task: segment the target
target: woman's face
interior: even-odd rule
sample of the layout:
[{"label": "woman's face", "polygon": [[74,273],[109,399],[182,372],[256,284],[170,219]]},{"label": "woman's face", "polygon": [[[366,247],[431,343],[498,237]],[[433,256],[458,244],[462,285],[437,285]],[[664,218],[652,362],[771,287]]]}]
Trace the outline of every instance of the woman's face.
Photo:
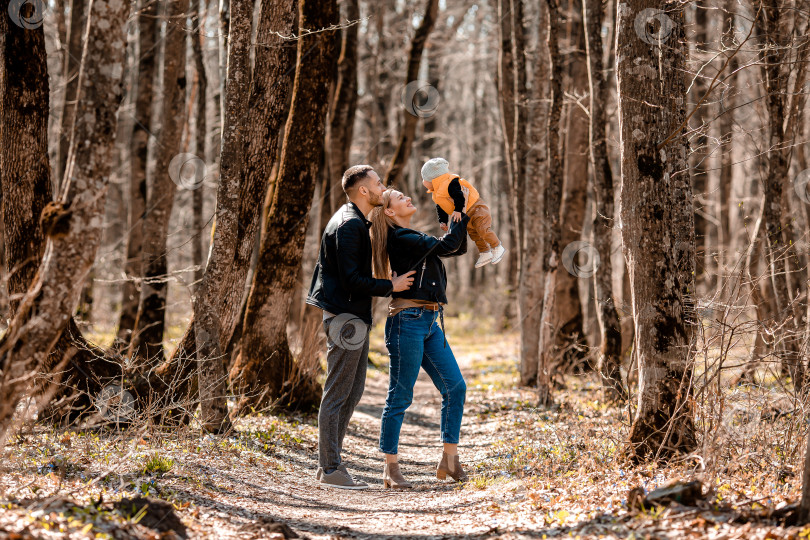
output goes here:
[{"label": "woman's face", "polygon": [[412,203],[411,198],[406,196],[402,193],[395,190],[390,195],[388,206],[385,211],[387,215],[393,218],[395,217],[406,218],[411,216],[416,212],[417,208]]}]

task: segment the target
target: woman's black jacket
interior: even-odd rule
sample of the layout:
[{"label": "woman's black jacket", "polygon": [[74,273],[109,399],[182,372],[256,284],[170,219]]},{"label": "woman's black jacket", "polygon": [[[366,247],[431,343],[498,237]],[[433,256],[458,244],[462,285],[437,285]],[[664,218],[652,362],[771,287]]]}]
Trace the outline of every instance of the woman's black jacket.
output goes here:
[{"label": "woman's black jacket", "polygon": [[392,271],[399,275],[415,270],[413,285],[409,290],[392,293],[393,298],[403,298],[433,301],[445,304],[447,300],[445,292],[447,284],[445,268],[440,258],[462,255],[467,252],[467,224],[470,218],[464,212],[460,222],[451,221],[449,231],[440,239],[412,229],[395,226],[388,229],[387,250]]}]

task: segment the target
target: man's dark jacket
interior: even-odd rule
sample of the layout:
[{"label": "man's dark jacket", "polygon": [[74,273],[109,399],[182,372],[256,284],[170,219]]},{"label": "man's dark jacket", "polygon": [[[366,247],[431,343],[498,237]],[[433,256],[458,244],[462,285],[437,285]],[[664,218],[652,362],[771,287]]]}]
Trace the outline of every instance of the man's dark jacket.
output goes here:
[{"label": "man's dark jacket", "polygon": [[358,317],[368,324],[372,323],[372,296],[382,297],[391,295],[393,287],[390,280],[376,279],[372,277],[372,252],[369,230],[371,224],[354,203],[349,202],[341,207],[332,217],[325,228],[321,242],[318,260],[314,272],[306,303],[335,314],[349,313]]}]

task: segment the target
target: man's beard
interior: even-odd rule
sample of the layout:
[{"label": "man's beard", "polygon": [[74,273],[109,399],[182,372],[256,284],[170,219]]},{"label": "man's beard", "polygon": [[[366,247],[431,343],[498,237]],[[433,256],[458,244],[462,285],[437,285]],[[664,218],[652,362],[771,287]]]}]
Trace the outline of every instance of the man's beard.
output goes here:
[{"label": "man's beard", "polygon": [[382,196],[372,192],[369,192],[369,197],[368,202],[374,207],[382,206]]}]

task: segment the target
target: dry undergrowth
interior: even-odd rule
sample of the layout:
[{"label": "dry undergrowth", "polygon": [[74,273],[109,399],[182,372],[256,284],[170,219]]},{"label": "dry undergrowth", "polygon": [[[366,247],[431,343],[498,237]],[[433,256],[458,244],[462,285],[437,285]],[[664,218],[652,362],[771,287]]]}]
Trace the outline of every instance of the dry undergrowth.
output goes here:
[{"label": "dry undergrowth", "polygon": [[[41,425],[27,425],[8,443],[0,474],[0,538],[167,538],[180,533],[161,530],[144,512],[129,512],[115,501],[146,496],[170,502],[191,537],[230,538],[283,538],[293,532],[272,519],[287,522],[299,533],[311,537],[484,537],[679,538],[805,538],[810,529],[779,526],[765,514],[799,498],[804,431],[803,416],[785,388],[770,375],[767,363],[758,371],[758,385],[731,385],[735,373],[710,376],[712,367],[699,367],[696,378],[699,388],[694,404],[702,446],[693,454],[666,465],[632,466],[618,458],[631,410],[603,404],[594,377],[565,377],[555,395],[559,408],[536,410],[532,391],[516,388],[517,335],[495,336],[474,326],[469,319],[455,317],[446,321],[454,350],[464,368],[469,388],[462,447],[472,478],[464,487],[441,486],[429,477],[429,468],[436,437],[437,400],[430,384],[422,381],[403,444],[403,469],[416,480],[417,490],[395,495],[376,489],[340,497],[318,487],[311,476],[316,462],[317,427],[313,416],[253,415],[240,420],[237,433],[226,437],[202,435],[189,429],[162,430],[140,426],[123,432],[94,430],[53,430]],[[385,370],[370,370],[367,392],[346,443],[353,470],[370,483],[378,483],[379,456],[374,449],[377,425],[372,422],[385,393]],[[704,498],[689,509],[678,505],[630,511],[627,504],[629,490],[638,486],[649,492],[673,481],[697,479],[703,483]],[[385,365],[380,328],[373,333],[372,362]],[[414,427],[420,417],[429,421]]]}]

